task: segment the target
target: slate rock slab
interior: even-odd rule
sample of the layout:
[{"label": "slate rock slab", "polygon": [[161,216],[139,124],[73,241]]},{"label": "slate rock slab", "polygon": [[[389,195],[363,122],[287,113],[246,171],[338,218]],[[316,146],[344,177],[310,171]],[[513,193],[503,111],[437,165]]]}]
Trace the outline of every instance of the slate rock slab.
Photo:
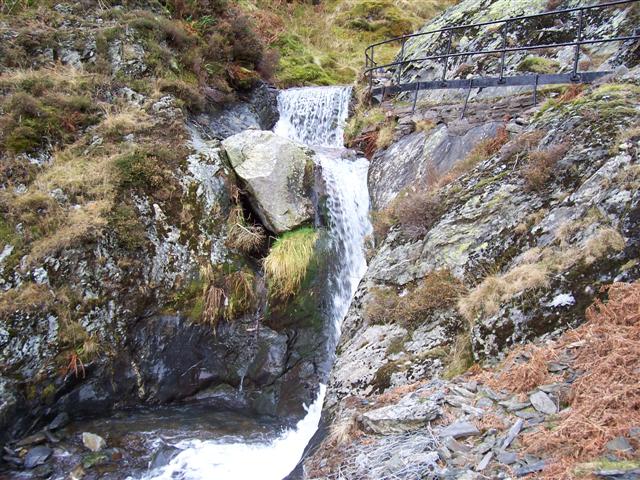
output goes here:
[{"label": "slate rock slab", "polygon": [[545,393],[541,391],[536,391],[538,392],[533,393],[529,398],[534,408],[541,413],[545,414],[550,415],[557,413],[557,407],[554,401]]}]

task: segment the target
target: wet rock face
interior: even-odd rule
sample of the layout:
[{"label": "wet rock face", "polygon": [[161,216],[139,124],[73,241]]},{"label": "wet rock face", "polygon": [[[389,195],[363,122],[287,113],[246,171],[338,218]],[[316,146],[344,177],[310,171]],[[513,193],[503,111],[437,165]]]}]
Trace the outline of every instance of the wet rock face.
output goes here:
[{"label": "wet rock face", "polygon": [[449,125],[443,123],[436,126],[429,132],[416,132],[401,138],[389,148],[376,154],[372,160],[369,175],[370,192],[374,209],[382,209],[406,187],[412,184],[416,178],[423,178],[429,174],[441,176],[466,157],[473,148],[483,140],[494,137],[501,122],[492,122],[475,124],[454,121]]},{"label": "wet rock face", "polygon": [[[129,335],[129,344],[113,365],[90,369],[88,378],[68,387],[69,392],[62,395],[55,405],[55,410],[65,411],[73,415],[100,415],[113,408],[131,407],[138,404],[159,405],[185,400],[207,401],[233,408],[252,408],[260,413],[269,414],[282,413],[283,417],[296,417],[298,408],[289,412],[279,405],[295,394],[300,375],[286,375],[289,350],[287,335],[262,326],[256,331],[254,318],[239,319],[231,324],[222,324],[215,330],[209,326],[191,324],[187,319],[175,316],[156,316],[140,320]],[[302,400],[309,402],[307,395],[301,395]],[[312,365],[311,376],[316,374]],[[307,378],[311,383],[317,379]],[[270,392],[266,397],[263,390]]]},{"label": "wet rock face", "polygon": [[235,102],[214,107],[214,112],[201,115],[196,119],[213,137],[222,140],[248,129],[261,130],[272,130],[279,117],[277,106],[277,90],[271,88],[264,84],[262,84],[252,91],[248,98]]},{"label": "wet rock face", "polygon": [[286,232],[311,221],[314,215],[314,210],[311,198],[314,165],[311,152],[300,145],[267,131],[253,131],[249,130],[225,139],[223,144],[231,165],[237,175],[246,186],[253,207],[264,225],[275,234]]}]

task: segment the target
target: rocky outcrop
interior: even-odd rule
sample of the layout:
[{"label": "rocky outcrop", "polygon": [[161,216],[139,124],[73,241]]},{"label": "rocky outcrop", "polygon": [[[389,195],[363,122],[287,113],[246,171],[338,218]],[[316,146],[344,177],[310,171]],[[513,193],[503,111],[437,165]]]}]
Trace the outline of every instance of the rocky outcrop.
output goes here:
[{"label": "rocky outcrop", "polygon": [[[526,400],[482,386],[460,375],[475,363],[488,366],[498,363],[514,346],[533,341],[546,341],[585,321],[585,308],[601,295],[600,287],[614,281],[631,282],[640,277],[636,254],[638,242],[638,183],[636,174],[639,151],[640,71],[632,59],[614,75],[593,87],[548,89],[535,107],[529,92],[506,88],[472,93],[463,121],[455,92],[423,92],[416,111],[390,103],[382,104],[387,128],[393,128],[393,142],[372,154],[369,178],[377,240],[367,271],[342,327],[342,335],[325,405],[336,429],[307,463],[307,478],[323,478],[338,471],[353,478],[375,478],[382,473],[400,478],[481,478],[513,465],[521,475],[541,470],[545,464],[541,458],[520,458],[507,448],[522,431],[558,412],[561,393],[546,384],[527,392]],[[491,1],[460,3],[426,29],[481,20],[489,10],[494,18],[536,12],[542,5]],[[447,413],[428,422],[435,435],[406,431],[403,412],[422,407],[426,398]],[[632,17],[627,9],[619,8],[610,23],[601,18],[588,27],[596,35],[626,30]],[[429,61],[417,61],[403,70],[403,81],[439,78],[442,66]],[[583,55],[608,58],[607,69],[634,55],[625,44],[618,49],[588,50]],[[473,39],[460,40],[469,50],[500,40],[494,32],[480,30]],[[455,76],[490,74],[490,59],[451,74]],[[418,48],[420,39],[411,39],[408,54],[417,58],[429,48],[437,49],[442,37]],[[436,458],[408,464],[409,454],[427,448]],[[561,29],[534,27],[541,37],[561,35]],[[504,427],[491,428],[495,403]],[[520,41],[533,33],[523,26],[512,33]],[[509,64],[514,71],[522,59],[513,58]],[[338,435],[349,425],[348,439]],[[433,466],[438,457],[446,469]],[[433,301],[451,295],[451,302]],[[549,371],[560,367],[550,362]]]},{"label": "rocky outcrop", "polygon": [[311,151],[303,146],[267,131],[248,130],[223,140],[223,145],[232,168],[247,190],[252,205],[264,226],[273,232],[279,234],[293,229],[311,221],[314,215],[314,210],[311,198],[314,174],[314,165]]}]

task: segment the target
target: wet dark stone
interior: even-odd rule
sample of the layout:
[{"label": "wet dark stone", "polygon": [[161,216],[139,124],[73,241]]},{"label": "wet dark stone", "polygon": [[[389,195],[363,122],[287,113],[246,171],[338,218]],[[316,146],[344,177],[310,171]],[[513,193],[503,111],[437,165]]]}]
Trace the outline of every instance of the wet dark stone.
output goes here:
[{"label": "wet dark stone", "polygon": [[150,465],[150,469],[158,468],[166,465],[170,463],[173,458],[180,453],[180,449],[173,446],[167,445],[163,445],[154,453]]},{"label": "wet dark stone", "polygon": [[24,466],[28,469],[32,469],[39,465],[43,464],[48,460],[52,453],[52,449],[46,446],[36,446],[28,451],[28,452],[24,459]]},{"label": "wet dark stone", "polygon": [[47,428],[50,430],[56,430],[65,426],[69,424],[70,420],[69,414],[65,412],[61,412],[48,424]]}]

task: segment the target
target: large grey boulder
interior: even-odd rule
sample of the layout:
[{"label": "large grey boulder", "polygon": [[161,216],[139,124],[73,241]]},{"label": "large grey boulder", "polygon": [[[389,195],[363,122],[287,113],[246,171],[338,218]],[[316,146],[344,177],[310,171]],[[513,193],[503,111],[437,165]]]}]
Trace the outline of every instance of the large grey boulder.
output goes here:
[{"label": "large grey boulder", "polygon": [[312,220],[314,215],[314,210],[311,195],[314,167],[312,151],[290,140],[280,137],[269,131],[247,130],[224,140],[223,144],[232,167],[245,186],[250,196],[250,200],[254,209],[264,225],[270,230],[277,234],[289,231]]}]

